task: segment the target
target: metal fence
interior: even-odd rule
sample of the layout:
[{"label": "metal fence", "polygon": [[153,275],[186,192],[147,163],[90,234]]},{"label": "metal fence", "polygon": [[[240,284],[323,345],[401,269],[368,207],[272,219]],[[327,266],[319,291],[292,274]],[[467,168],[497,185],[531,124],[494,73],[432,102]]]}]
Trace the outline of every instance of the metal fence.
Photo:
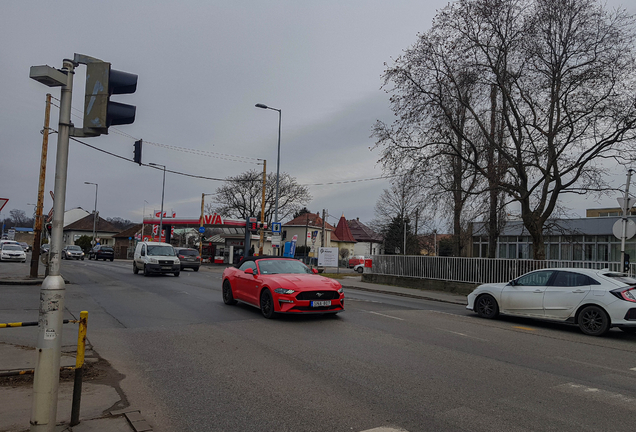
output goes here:
[{"label": "metal fence", "polygon": [[[413,278],[436,279],[450,281],[473,283],[490,283],[507,282],[529,271],[545,268],[573,268],[606,269],[619,272],[623,269],[620,262],[561,261],[555,260],[494,259],[480,258],[412,256],[392,255],[377,255],[372,257],[372,273],[382,275]],[[636,264],[630,264],[630,275],[636,274]]]}]

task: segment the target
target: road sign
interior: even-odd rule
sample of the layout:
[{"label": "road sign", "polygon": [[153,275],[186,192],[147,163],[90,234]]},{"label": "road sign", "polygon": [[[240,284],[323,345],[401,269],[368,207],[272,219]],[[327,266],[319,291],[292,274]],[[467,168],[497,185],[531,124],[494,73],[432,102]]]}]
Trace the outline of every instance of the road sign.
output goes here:
[{"label": "road sign", "polygon": [[[636,224],[633,220],[629,219],[626,222],[626,235],[625,239],[627,240],[632,238],[636,233]],[[618,239],[622,239],[622,226],[623,222],[622,219],[618,219],[613,226],[613,233]]]},{"label": "road sign", "polygon": [[280,247],[281,239],[281,237],[280,233],[279,233],[272,235],[271,241],[272,247]]},{"label": "road sign", "polygon": [[205,227],[201,227],[203,226],[199,227],[199,233],[203,234],[205,231]]},{"label": "road sign", "polygon": [[621,209],[626,210],[624,209],[628,210],[632,208],[636,202],[636,198],[631,197],[629,198],[628,199],[627,205],[625,207],[625,199],[621,197],[622,198],[617,198],[617,200]]},{"label": "road sign", "polygon": [[272,233],[280,233],[281,231],[281,223],[279,222],[273,222],[272,225]]},{"label": "road sign", "polygon": [[2,211],[2,210],[8,201],[9,199],[4,198],[0,198],[0,211]]}]

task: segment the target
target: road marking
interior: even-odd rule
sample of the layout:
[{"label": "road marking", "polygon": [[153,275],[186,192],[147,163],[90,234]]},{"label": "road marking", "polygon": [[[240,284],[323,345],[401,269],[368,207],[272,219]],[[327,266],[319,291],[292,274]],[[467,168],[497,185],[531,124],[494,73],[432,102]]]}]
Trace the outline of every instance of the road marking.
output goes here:
[{"label": "road marking", "polygon": [[[619,373],[622,373],[626,372],[624,370],[596,364],[592,363],[585,362],[569,358],[557,356],[552,357],[558,360],[571,362],[588,366],[596,368],[599,368]],[[636,371],[636,368],[631,368],[630,370]]]},{"label": "road marking", "polygon": [[372,311],[364,311],[373,314],[398,320],[404,320],[404,319],[388,315],[387,315],[380,313]]},{"label": "road marking", "polygon": [[360,431],[363,432],[409,432],[404,429],[399,429],[388,427],[378,427],[380,428],[368,429],[370,430]]},{"label": "road marking", "polygon": [[452,331],[447,329],[439,328],[435,328],[438,330],[447,332],[458,335],[462,336],[479,340],[488,342],[488,340],[469,335],[463,333]]},{"label": "road marking", "polygon": [[524,330],[532,331],[536,331],[536,329],[527,327],[517,326],[513,326],[513,328]]},{"label": "road marking", "polygon": [[636,399],[627,396],[622,394],[585,386],[573,383],[567,383],[562,385],[556,386],[554,388],[559,391],[566,393],[590,398],[599,402],[617,406],[632,411],[636,411]]}]

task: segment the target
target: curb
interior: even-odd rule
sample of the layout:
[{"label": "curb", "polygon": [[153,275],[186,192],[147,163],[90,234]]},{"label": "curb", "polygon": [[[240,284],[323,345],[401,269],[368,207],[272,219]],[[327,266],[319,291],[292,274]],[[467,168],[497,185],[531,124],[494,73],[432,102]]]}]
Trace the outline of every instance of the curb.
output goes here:
[{"label": "curb", "polygon": [[0,279],[0,285],[41,285],[44,279],[38,279]]},{"label": "curb", "polygon": [[119,410],[109,412],[113,416],[117,416],[124,415],[132,428],[136,432],[151,432],[154,430],[141,414],[141,411],[139,410],[129,408],[127,409]]},{"label": "curb", "polygon": [[464,302],[452,299],[443,299],[422,295],[411,294],[385,290],[373,289],[350,285],[346,285],[342,284],[343,288],[347,288],[352,289],[385,294],[418,299],[433,301],[455,304],[466,306],[468,301]]}]

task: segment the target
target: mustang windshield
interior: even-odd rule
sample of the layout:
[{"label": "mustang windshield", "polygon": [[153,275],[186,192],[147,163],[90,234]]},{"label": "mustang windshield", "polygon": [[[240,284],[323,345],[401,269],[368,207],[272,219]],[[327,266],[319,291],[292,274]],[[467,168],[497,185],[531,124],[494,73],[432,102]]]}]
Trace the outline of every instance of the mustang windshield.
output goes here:
[{"label": "mustang windshield", "polygon": [[291,260],[286,260],[273,259],[269,260],[257,260],[261,275],[262,274],[313,274],[309,268],[299,261]]},{"label": "mustang windshield", "polygon": [[175,256],[175,254],[174,250],[172,246],[148,246],[148,255],[155,256]]}]

